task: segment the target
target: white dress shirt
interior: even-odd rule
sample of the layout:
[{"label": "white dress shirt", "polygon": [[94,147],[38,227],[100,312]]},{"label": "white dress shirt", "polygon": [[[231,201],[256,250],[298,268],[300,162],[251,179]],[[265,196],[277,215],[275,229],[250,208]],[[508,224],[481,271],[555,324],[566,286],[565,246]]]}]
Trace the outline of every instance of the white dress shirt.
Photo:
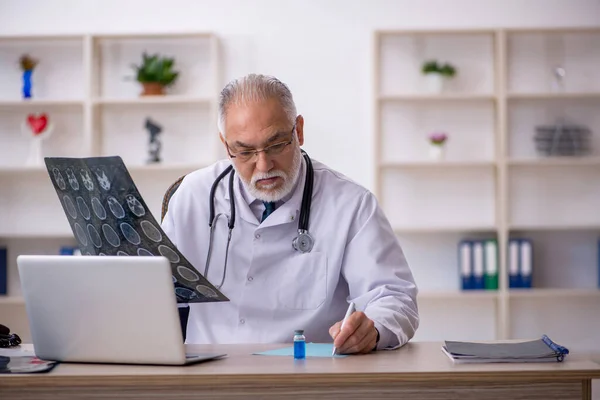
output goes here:
[{"label": "white dress shirt", "polygon": [[[372,193],[341,174],[313,160],[314,182],[309,224],[309,232],[315,240],[313,251],[303,254],[293,249],[292,242],[297,234],[307,164],[303,161],[297,184],[292,192],[263,223],[258,215],[265,208],[249,207],[258,204],[246,191],[236,173],[234,185],[236,218],[229,251],[225,281],[221,290],[231,301],[190,304],[186,343],[290,343],[295,330],[304,329],[307,342],[333,342],[327,330],[336,322],[343,319],[350,300],[373,321],[380,334],[378,349],[399,347],[413,337],[419,323],[416,300],[417,288],[396,236]],[[230,160],[222,160],[208,167],[188,174],[171,199],[161,227],[181,252],[199,272],[204,273],[209,241],[209,193],[214,180],[230,164]],[[216,226],[211,263],[206,278],[215,286],[222,280],[228,228],[225,219],[221,218]],[[230,215],[228,177],[224,177],[215,193],[215,212]]]}]

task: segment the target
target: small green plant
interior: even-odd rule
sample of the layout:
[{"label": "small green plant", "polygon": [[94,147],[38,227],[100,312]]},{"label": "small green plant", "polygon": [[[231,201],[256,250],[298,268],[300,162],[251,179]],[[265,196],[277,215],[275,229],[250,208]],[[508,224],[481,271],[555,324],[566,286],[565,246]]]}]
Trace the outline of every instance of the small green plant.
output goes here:
[{"label": "small green plant", "polygon": [[149,55],[144,51],[142,58],[142,62],[140,66],[133,64],[132,67],[136,72],[136,78],[139,83],[157,83],[166,87],[172,85],[176,80],[178,78],[179,72],[172,70],[175,62],[173,58],[162,57],[157,54]]},{"label": "small green plant", "polygon": [[448,78],[452,77],[456,75],[456,68],[449,63],[443,64],[439,63],[435,60],[431,60],[425,62],[422,67],[422,73],[425,74],[437,73]]}]

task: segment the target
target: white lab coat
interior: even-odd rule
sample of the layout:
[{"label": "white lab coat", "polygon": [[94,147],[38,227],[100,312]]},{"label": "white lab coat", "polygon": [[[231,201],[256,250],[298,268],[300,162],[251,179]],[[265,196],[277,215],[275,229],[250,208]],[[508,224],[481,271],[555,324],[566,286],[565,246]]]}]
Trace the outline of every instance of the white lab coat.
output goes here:
[{"label": "white lab coat", "polygon": [[[416,300],[417,288],[398,241],[373,194],[341,174],[314,160],[314,185],[308,230],[315,240],[313,252],[302,254],[292,248],[292,241],[297,235],[306,166],[303,160],[299,181],[290,199],[279,207],[261,224],[240,192],[242,185],[237,174],[234,187],[236,218],[229,251],[226,279],[220,291],[231,300],[227,302],[191,304],[186,343],[290,343],[296,329],[303,329],[308,342],[332,342],[328,332],[331,325],[343,318],[350,300],[373,321],[380,333],[379,349],[400,347],[413,337],[419,322]],[[230,160],[222,160],[208,167],[188,174],[171,199],[162,226],[165,232],[181,252],[199,272],[204,273],[209,240],[209,193],[214,180],[230,164]],[[211,262],[207,278],[213,285],[218,285],[222,278],[228,227],[222,217],[216,228]],[[219,185],[215,197],[216,213],[229,211],[228,175]]]}]

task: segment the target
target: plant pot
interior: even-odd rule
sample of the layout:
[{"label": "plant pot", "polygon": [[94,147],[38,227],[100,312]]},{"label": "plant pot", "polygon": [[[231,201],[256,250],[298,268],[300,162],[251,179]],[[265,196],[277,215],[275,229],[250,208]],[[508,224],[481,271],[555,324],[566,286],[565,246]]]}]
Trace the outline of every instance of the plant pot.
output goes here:
[{"label": "plant pot", "polygon": [[445,157],[445,146],[442,144],[430,144],[429,147],[429,158],[434,161],[439,161],[444,159]]},{"label": "plant pot", "polygon": [[164,90],[164,86],[162,84],[153,82],[145,82],[143,83],[142,84],[143,88],[143,92],[141,94],[142,96],[157,95],[163,95],[165,94]]},{"label": "plant pot", "polygon": [[437,73],[429,73],[425,75],[425,88],[428,93],[434,94],[441,93],[443,89],[444,82],[444,78],[441,74]]}]

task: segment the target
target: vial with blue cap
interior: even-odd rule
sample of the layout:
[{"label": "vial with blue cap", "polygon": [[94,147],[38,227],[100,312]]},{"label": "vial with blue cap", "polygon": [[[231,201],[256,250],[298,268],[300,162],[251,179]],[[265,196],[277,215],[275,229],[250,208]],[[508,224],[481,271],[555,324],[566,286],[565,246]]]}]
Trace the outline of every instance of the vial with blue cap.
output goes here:
[{"label": "vial with blue cap", "polygon": [[304,333],[304,330],[295,330],[294,337],[293,342],[294,340],[294,359],[305,359],[306,355],[306,345]]}]

